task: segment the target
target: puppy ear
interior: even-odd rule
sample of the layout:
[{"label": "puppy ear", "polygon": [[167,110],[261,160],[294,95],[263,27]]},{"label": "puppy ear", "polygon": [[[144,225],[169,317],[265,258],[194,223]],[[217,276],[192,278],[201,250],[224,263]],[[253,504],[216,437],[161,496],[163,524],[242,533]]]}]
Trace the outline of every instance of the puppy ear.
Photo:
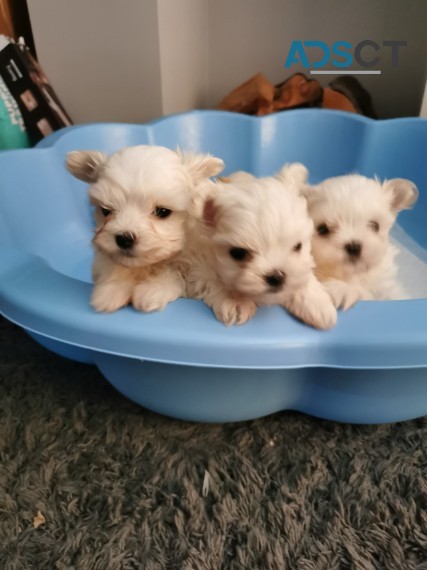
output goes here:
[{"label": "puppy ear", "polygon": [[203,208],[202,217],[205,227],[211,229],[215,228],[217,223],[218,211],[218,207],[213,197],[209,197],[204,201]]},{"label": "puppy ear", "polygon": [[307,184],[308,175],[308,171],[306,167],[301,163],[289,163],[291,164],[286,164],[276,173],[275,177],[279,180],[285,182],[291,182],[299,186]]},{"label": "puppy ear", "polygon": [[82,181],[92,183],[97,181],[103,166],[108,158],[106,154],[96,151],[74,151],[68,153],[66,157],[66,166],[70,173]]},{"label": "puppy ear", "polygon": [[[197,185],[191,195],[191,204],[189,210],[190,215],[195,219],[201,222],[202,226],[206,228],[213,227],[214,216],[213,215],[213,211],[218,209],[217,197],[228,187],[229,183],[225,183],[219,182],[217,178],[215,181],[210,180],[206,180],[205,183]],[[207,207],[205,203],[209,203]],[[212,207],[215,203],[215,208]]]},{"label": "puppy ear", "polygon": [[209,178],[218,174],[224,169],[224,162],[220,159],[208,154],[183,153],[179,150],[177,150],[178,155],[180,158],[183,165],[186,166],[195,183],[197,183],[204,179]]},{"label": "puppy ear", "polygon": [[405,209],[410,209],[416,202],[418,198],[418,189],[411,180],[395,178],[388,181],[385,181],[383,185],[384,191],[388,193],[390,197],[390,207],[393,212],[397,213]]},{"label": "puppy ear", "polygon": [[240,171],[236,171],[229,175],[229,182],[236,183],[243,182],[243,183],[247,182],[251,182],[257,178],[252,174],[246,171]]},{"label": "puppy ear", "polygon": [[298,188],[300,196],[306,200],[308,209],[315,205],[321,198],[322,194],[319,189],[319,185],[311,185],[306,183],[305,184],[301,184]]}]

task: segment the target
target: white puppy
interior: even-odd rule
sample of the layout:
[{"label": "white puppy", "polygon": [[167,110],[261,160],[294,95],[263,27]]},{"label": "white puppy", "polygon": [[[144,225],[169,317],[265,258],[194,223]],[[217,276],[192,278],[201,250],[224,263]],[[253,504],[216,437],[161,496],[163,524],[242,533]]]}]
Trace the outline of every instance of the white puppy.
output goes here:
[{"label": "white puppy", "polygon": [[278,176],[258,179],[245,173],[237,173],[229,178],[229,183],[210,183],[210,195],[203,197],[195,214],[199,222],[195,224],[193,230],[196,235],[190,242],[192,264],[188,279],[188,295],[205,301],[213,310],[217,318],[228,325],[244,323],[254,316],[258,305],[282,304],[293,315],[312,326],[324,329],[332,327],[336,321],[336,311],[328,295],[314,276],[312,270],[311,241],[313,225],[308,215],[305,199],[301,196],[295,180],[306,179],[307,170],[301,165],[293,165],[284,169]]},{"label": "white puppy", "polygon": [[329,178],[317,186],[308,187],[304,190],[308,203],[309,214],[313,220],[315,228],[312,246],[316,267],[315,272],[330,294],[336,307],[349,308],[359,300],[386,299],[404,298],[404,294],[396,280],[397,267],[394,260],[397,250],[389,241],[389,232],[395,221],[397,215],[401,210],[410,208],[416,202],[418,194],[416,187],[411,181],[403,179],[392,179],[381,183],[376,179],[372,179],[356,174]]},{"label": "white puppy", "polygon": [[123,149],[110,156],[94,151],[77,151],[67,154],[67,168],[76,177],[91,184],[89,188],[89,196],[95,208],[96,231],[93,241],[95,252],[93,268],[94,287],[91,303],[95,310],[111,312],[131,303],[137,309],[144,311],[160,310],[169,302],[185,294],[185,283],[183,275],[183,262],[180,256],[186,242],[186,226],[190,204],[198,184],[223,170],[223,162],[209,155],[182,154],[163,147],[142,145]]}]

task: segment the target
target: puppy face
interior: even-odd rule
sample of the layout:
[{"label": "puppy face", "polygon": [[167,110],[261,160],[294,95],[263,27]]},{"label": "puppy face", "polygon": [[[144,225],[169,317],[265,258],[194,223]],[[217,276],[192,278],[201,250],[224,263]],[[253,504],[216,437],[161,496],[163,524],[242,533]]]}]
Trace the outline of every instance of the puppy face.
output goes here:
[{"label": "puppy face", "polygon": [[185,239],[185,222],[193,191],[202,180],[221,172],[223,165],[222,161],[208,155],[187,155],[178,153],[163,147],[149,146],[137,146],[123,149],[109,157],[99,152],[73,152],[67,156],[67,167],[74,176],[90,183],[89,196],[95,208],[96,231],[93,241],[96,248],[118,264],[128,267],[143,267],[167,260],[182,250]]},{"label": "puppy face", "polygon": [[387,253],[389,243],[388,239],[389,233],[399,211],[411,207],[416,201],[418,193],[412,182],[402,179],[394,179],[381,184],[377,179],[369,179],[360,175],[349,175],[329,179],[314,187],[310,187],[305,191],[310,215],[314,223],[313,254],[318,270],[326,276],[344,279],[356,274],[362,273],[377,265]]},{"label": "puppy face", "polygon": [[308,216],[305,201],[294,186],[273,178],[263,179],[243,179],[226,184],[218,191],[217,195],[205,201],[203,215],[204,223],[212,243],[217,273],[225,287],[234,293],[241,294],[261,304],[278,304],[283,294],[292,292],[305,283],[311,271],[312,263],[310,242],[313,226]]}]

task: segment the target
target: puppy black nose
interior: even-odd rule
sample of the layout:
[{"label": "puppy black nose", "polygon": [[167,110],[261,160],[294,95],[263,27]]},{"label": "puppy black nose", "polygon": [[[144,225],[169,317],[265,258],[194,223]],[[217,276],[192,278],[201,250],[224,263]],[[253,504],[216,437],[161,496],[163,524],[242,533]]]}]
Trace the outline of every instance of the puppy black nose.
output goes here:
[{"label": "puppy black nose", "polygon": [[122,234],[118,234],[115,236],[115,240],[119,248],[126,250],[132,248],[135,241],[135,240],[134,236],[130,233],[124,233]]},{"label": "puppy black nose", "polygon": [[280,271],[276,271],[272,273],[264,276],[266,283],[270,286],[278,289],[282,287],[285,279],[285,276],[283,272]]},{"label": "puppy black nose", "polygon": [[356,258],[360,257],[362,249],[362,244],[359,242],[353,241],[345,245],[345,249],[351,258],[352,257]]}]

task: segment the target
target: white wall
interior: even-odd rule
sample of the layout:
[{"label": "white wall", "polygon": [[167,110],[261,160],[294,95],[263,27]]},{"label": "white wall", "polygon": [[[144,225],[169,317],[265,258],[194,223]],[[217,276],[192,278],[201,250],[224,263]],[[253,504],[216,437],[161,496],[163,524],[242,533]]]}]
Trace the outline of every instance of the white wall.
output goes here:
[{"label": "white wall", "polygon": [[[214,107],[231,89],[261,70],[275,84],[297,71],[304,71],[299,65],[287,70],[283,67],[292,40],[322,40],[329,44],[338,40],[345,40],[355,44],[364,39],[372,39],[380,43],[384,40],[407,40],[409,45],[401,51],[399,68],[391,67],[390,54],[384,51],[381,76],[360,76],[360,81],[372,94],[375,108],[381,117],[418,114],[426,81],[427,41],[424,29],[427,18],[427,0],[286,0],[28,0],[36,47],[40,61],[58,94],[75,122],[102,121],[118,121],[141,122],[166,114],[202,107]],[[324,76],[320,82],[326,84],[333,78]]]},{"label": "white wall", "polygon": [[215,105],[225,94],[257,72],[262,72],[274,83],[282,81],[286,75],[283,69],[286,48],[291,38],[299,39],[300,19],[304,13],[304,1],[280,0],[214,0],[209,4],[210,30],[209,71],[210,92],[208,102],[210,106]]},{"label": "white wall", "polygon": [[165,114],[206,107],[208,94],[208,66],[209,0],[158,0],[158,13],[160,48],[163,112]]},{"label": "white wall", "polygon": [[105,121],[144,122],[163,113],[162,99],[157,8],[157,0],[27,0],[39,61],[74,122]]}]

